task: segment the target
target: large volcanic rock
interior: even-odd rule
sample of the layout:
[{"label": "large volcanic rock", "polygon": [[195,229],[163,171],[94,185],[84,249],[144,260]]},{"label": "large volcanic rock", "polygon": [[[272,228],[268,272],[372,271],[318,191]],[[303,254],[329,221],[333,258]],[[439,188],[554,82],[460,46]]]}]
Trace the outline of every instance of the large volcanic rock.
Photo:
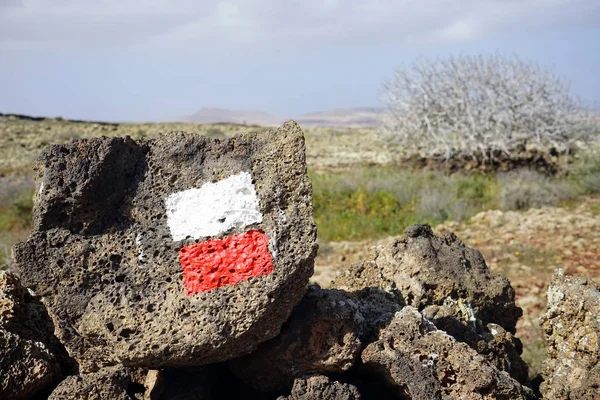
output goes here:
[{"label": "large volcanic rock", "polygon": [[70,366],[70,361],[65,350],[54,335],[52,322],[44,306],[35,295],[22,286],[18,278],[10,272],[0,271],[0,398],[8,400],[13,399],[28,399],[38,392],[45,389],[50,385],[55,384],[67,373]]},{"label": "large volcanic rock", "polygon": [[303,135],[297,124],[289,122],[279,129],[261,133],[249,133],[223,141],[182,132],[164,134],[155,140],[135,142],[128,138],[107,138],[80,140],[48,148],[35,163],[37,185],[33,231],[27,241],[15,246],[16,259],[25,283],[45,299],[58,325],[58,335],[78,362],[83,373],[118,364],[140,367],[190,366],[223,361],[252,351],[258,344],[275,336],[305,291],[316,251],[316,229],[312,216],[311,185],[306,173]]},{"label": "large volcanic rock", "polygon": [[540,388],[544,398],[560,400],[573,399],[600,399],[600,286],[590,279],[566,276],[563,270],[557,269],[548,290],[548,309],[541,319],[541,324],[548,347],[548,357],[544,363],[543,376],[544,380]]},{"label": "large volcanic rock", "polygon": [[144,398],[146,390],[143,384],[146,375],[144,370],[123,368],[119,366],[115,366],[101,369],[95,372],[87,374],[69,376],[58,385],[47,399],[50,400],[134,400]]},{"label": "large volcanic rock", "polygon": [[511,377],[507,372],[498,370],[481,355],[464,343],[460,343],[444,332],[438,329],[412,306],[405,306],[381,333],[379,339],[366,347],[361,356],[365,367],[378,373],[394,386],[397,397],[418,400],[449,399],[533,399],[533,393]]}]

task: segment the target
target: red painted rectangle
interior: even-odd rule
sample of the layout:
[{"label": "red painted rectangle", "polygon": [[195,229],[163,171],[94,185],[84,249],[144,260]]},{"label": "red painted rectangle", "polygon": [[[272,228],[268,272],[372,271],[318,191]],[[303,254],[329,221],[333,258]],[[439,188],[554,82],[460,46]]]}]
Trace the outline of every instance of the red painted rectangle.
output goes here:
[{"label": "red painted rectangle", "polygon": [[268,249],[268,239],[264,232],[256,230],[251,231],[221,239],[211,239],[201,243],[183,247],[179,253],[180,262],[182,266],[186,295],[209,291],[227,285],[234,285],[249,278],[272,273],[274,269],[271,255]]}]

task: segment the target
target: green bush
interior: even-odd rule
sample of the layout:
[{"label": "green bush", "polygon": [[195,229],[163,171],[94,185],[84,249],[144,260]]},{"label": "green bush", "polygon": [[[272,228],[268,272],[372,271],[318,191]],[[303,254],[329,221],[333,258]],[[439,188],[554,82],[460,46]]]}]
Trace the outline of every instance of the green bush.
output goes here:
[{"label": "green bush", "polygon": [[5,231],[27,229],[31,227],[31,213],[33,206],[33,192],[28,190],[20,193],[16,196],[12,203],[7,207],[0,209],[0,231]]},{"label": "green bush", "polygon": [[586,193],[598,193],[600,189],[597,185],[600,174],[600,161],[591,162],[587,157],[584,163],[577,164],[567,177],[549,177],[528,169],[524,169],[501,174],[463,173],[449,174],[419,170],[410,170],[387,166],[365,166],[332,172],[309,172],[313,185],[313,202],[315,219],[318,225],[319,237],[324,240],[356,240],[401,234],[404,228],[412,223],[425,222],[434,225],[450,220],[465,220],[479,212],[491,209],[516,210],[552,206]]},{"label": "green bush", "polygon": [[319,230],[319,237],[326,240],[355,239],[361,239],[386,235],[396,235],[402,232],[405,226],[416,221],[413,203],[404,203],[395,197],[394,193],[383,191],[373,192],[360,187],[357,191],[319,191],[314,193],[313,200],[315,217]]},{"label": "green bush", "polygon": [[431,171],[413,170],[379,166],[377,167],[361,167],[351,170],[322,173],[310,173],[313,184],[313,200],[315,220],[318,226],[320,238],[326,240],[354,240],[400,234],[410,223],[425,222],[435,225],[449,219],[464,219],[482,210],[495,206],[497,187],[496,181],[492,177],[480,174],[461,174],[447,175]]},{"label": "green bush", "polygon": [[31,213],[33,205],[33,192],[30,188],[19,192],[12,192],[13,197],[11,203],[7,206],[0,207],[0,270],[14,270],[15,266],[14,262],[11,258],[10,249],[17,241],[24,240],[30,228],[32,222]]},{"label": "green bush", "polygon": [[570,180],[580,186],[584,193],[591,194],[600,193],[600,151],[596,150],[580,154],[579,155],[575,163],[569,168],[568,172]]}]

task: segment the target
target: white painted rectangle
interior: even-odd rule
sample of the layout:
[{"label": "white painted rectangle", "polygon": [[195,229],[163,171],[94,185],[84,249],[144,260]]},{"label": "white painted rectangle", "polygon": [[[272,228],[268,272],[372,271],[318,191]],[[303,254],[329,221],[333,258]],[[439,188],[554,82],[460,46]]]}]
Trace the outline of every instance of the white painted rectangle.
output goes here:
[{"label": "white painted rectangle", "polygon": [[262,215],[259,208],[259,200],[251,176],[248,172],[242,172],[215,183],[207,183],[198,188],[194,188],[174,193],[168,196],[165,201],[167,216],[167,223],[174,240],[181,240],[190,237],[196,239],[218,235],[234,228],[242,228],[249,225],[262,222]]}]

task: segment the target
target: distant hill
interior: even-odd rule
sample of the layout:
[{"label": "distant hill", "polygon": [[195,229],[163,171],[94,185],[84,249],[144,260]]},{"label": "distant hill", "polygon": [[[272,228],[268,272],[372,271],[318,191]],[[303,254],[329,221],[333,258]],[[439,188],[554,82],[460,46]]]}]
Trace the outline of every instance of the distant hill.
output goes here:
[{"label": "distant hill", "polygon": [[203,108],[194,114],[188,117],[184,117],[185,121],[200,123],[228,123],[254,125],[279,125],[281,119],[265,112],[257,110],[232,110],[220,108]]},{"label": "distant hill", "polygon": [[288,120],[293,119],[301,125],[308,127],[355,128],[363,128],[376,127],[380,124],[380,119],[385,110],[384,108],[368,107],[361,107],[357,108],[343,108],[326,111],[309,113],[297,116],[277,116],[258,110],[232,110],[220,108],[203,108],[191,116],[182,118],[182,120],[187,122],[208,123],[229,123],[266,126],[279,125]]}]

